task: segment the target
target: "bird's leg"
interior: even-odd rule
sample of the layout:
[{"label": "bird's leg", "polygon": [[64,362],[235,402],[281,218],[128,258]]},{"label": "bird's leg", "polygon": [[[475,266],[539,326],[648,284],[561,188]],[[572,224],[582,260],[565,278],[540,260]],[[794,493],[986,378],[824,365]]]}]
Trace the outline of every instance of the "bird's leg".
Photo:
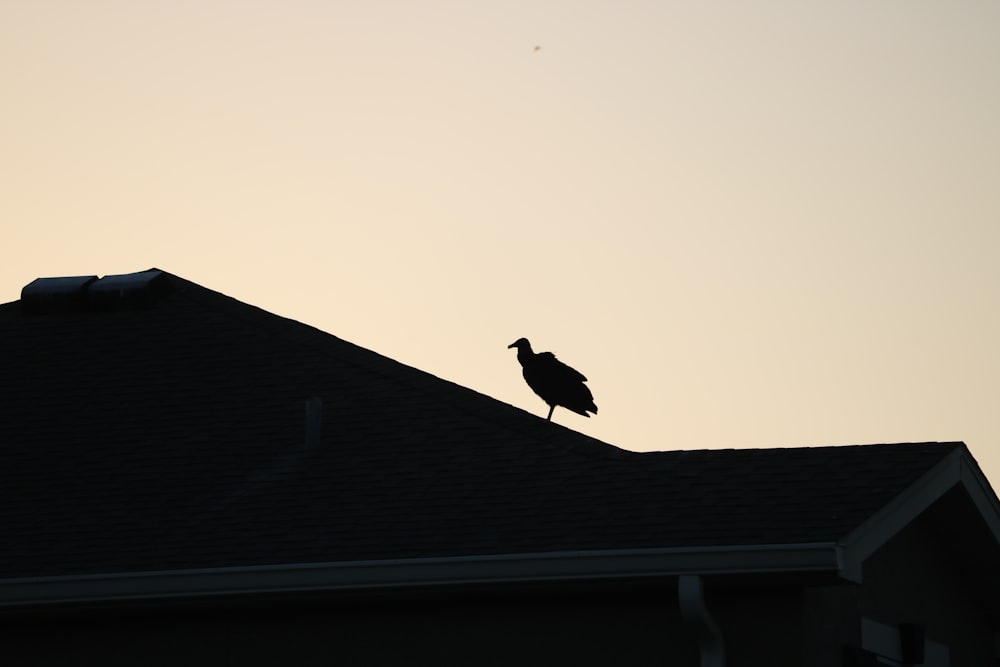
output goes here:
[{"label": "bird's leg", "polygon": [[555,405],[551,405],[550,408],[547,418],[547,420],[551,421],[551,417],[553,413]]}]

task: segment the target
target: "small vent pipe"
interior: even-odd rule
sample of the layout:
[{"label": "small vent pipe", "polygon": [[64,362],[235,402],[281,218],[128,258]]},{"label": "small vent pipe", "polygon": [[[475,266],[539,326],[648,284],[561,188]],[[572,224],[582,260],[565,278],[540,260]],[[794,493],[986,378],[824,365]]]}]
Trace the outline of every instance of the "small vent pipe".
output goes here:
[{"label": "small vent pipe", "polygon": [[323,408],[323,400],[319,397],[309,397],[305,403],[305,444],[307,448],[319,446],[322,436]]}]

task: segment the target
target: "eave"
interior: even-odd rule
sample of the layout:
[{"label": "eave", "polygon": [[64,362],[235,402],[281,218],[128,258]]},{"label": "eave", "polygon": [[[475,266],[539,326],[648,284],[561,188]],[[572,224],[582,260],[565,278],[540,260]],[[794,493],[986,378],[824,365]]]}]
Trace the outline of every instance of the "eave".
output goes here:
[{"label": "eave", "polygon": [[841,549],[834,543],[566,552],[279,565],[68,576],[15,578],[0,581],[0,607],[127,601],[141,601],[245,595],[263,595],[331,591],[352,591],[543,582],[586,581],[665,577],[687,575],[837,572],[842,562]]},{"label": "eave", "polygon": [[861,583],[864,561],[952,489],[959,486],[967,493],[994,543],[1000,545],[1000,501],[965,447],[956,449],[842,539],[831,542],[641,549],[570,551],[408,559],[395,559],[113,573],[85,575],[11,578],[0,580],[0,608],[110,602],[167,600],[347,591],[410,589],[551,582],[635,580],[686,576],[823,574],[848,582]]}]

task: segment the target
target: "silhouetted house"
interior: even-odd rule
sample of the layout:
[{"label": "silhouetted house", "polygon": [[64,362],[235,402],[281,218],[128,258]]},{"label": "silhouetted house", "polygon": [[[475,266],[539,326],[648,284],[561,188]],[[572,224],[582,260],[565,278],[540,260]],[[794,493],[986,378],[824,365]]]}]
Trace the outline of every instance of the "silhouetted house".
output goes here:
[{"label": "silhouetted house", "polygon": [[995,664],[1000,576],[1000,515],[996,496],[963,443],[937,443],[755,450],[627,452],[301,324],[273,315],[158,270],[127,275],[36,280],[23,289],[21,301],[0,305],[0,661],[12,665],[722,665],[815,666],[916,664],[959,667]]}]

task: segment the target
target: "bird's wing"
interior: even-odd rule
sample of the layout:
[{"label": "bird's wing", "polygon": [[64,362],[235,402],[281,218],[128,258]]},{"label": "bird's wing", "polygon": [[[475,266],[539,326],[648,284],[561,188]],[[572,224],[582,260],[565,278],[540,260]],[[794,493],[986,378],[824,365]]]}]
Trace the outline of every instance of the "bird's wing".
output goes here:
[{"label": "bird's wing", "polygon": [[544,364],[548,372],[554,376],[566,381],[586,382],[587,378],[581,373],[570,367],[557,359],[553,353],[549,352],[545,352],[535,355],[540,365]]}]

